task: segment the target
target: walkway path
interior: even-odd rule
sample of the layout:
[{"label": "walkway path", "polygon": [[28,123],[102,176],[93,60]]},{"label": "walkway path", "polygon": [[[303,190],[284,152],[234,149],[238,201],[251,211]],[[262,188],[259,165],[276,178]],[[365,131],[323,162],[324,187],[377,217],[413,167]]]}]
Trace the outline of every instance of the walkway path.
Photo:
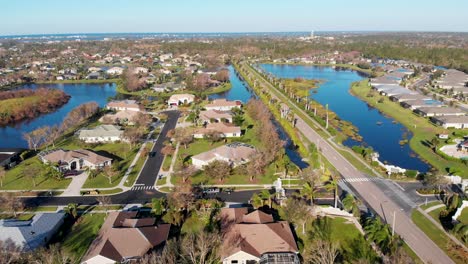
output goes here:
[{"label": "walkway path", "polygon": [[176,148],[172,156],[172,158],[169,170],[167,171],[163,171],[162,166],[159,172],[159,175],[163,175],[166,179],[166,181],[164,185],[161,185],[157,187],[159,188],[163,187],[167,187],[171,188],[174,187],[174,186],[171,181],[171,177],[173,173],[176,160],[177,160],[178,150],[179,152],[180,143],[177,143]]},{"label": "walkway path", "polygon": [[428,208],[424,210],[427,214],[428,213],[439,208],[443,207],[447,206],[446,205],[442,203],[443,204],[439,204]]}]

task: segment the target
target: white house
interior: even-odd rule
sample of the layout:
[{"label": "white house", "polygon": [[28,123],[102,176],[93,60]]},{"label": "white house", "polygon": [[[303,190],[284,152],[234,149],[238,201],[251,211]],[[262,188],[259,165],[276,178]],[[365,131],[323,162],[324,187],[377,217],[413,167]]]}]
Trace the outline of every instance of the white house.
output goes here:
[{"label": "white house", "polygon": [[175,95],[171,95],[171,96],[168,100],[168,105],[171,106],[177,106],[181,104],[190,104],[195,100],[195,96],[192,94],[173,94]]},{"label": "white house", "polygon": [[142,111],[142,107],[135,101],[137,100],[124,100],[120,101],[112,101],[107,104],[106,107],[108,109],[120,111],[126,110],[129,111],[138,111],[136,112]]},{"label": "white house", "polygon": [[468,128],[468,116],[438,116],[436,117],[431,117],[431,120],[438,125],[439,125],[447,129],[450,128],[460,129],[464,129]]},{"label": "white house", "polygon": [[78,132],[78,136],[80,140],[84,141],[87,143],[96,143],[109,142],[122,141],[123,139],[122,134],[123,136],[123,130],[121,130],[121,127],[113,125],[101,125],[91,129],[82,129]]},{"label": "white house", "polygon": [[240,108],[243,106],[242,105],[241,101],[235,100],[237,101],[229,101],[225,99],[216,99],[211,102],[212,103],[207,104],[204,108],[207,110],[229,111],[233,109],[234,108]]},{"label": "white house", "polygon": [[252,155],[257,151],[254,147],[244,143],[234,142],[233,143],[221,146],[211,150],[192,156],[192,163],[196,168],[201,169],[213,161],[218,160],[224,161],[228,162],[231,166],[235,167],[242,164],[247,163],[250,159],[251,155]]},{"label": "white house", "polygon": [[124,69],[120,67],[113,67],[109,69],[105,72],[108,74],[113,75],[120,75],[122,74]]},{"label": "white house", "polygon": [[237,126],[227,125],[221,122],[217,123],[210,123],[204,128],[195,129],[193,133],[194,138],[204,138],[207,134],[216,132],[217,134],[218,132],[221,137],[229,138],[236,137],[240,137],[241,135],[241,128]]},{"label": "white house", "polygon": [[148,73],[148,69],[143,67],[136,67],[135,69],[134,67],[133,73],[137,74],[144,73]]}]

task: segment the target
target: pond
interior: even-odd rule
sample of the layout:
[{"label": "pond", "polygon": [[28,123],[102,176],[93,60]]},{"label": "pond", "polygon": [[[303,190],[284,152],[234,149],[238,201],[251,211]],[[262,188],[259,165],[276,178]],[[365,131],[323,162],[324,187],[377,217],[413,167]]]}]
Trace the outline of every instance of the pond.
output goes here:
[{"label": "pond", "polygon": [[49,126],[60,124],[68,113],[73,109],[78,106],[85,103],[94,101],[101,107],[107,103],[107,99],[116,95],[116,86],[114,83],[94,84],[85,83],[81,84],[29,84],[18,87],[15,89],[29,89],[46,88],[61,89],[71,96],[70,100],[64,105],[55,111],[53,112],[41,115],[36,118],[7,126],[5,127],[0,127],[0,148],[28,148],[27,142],[23,138],[23,133],[32,131],[40,127],[48,125]]},{"label": "pond", "polygon": [[365,74],[344,68],[337,67],[294,65],[262,64],[259,66],[267,72],[272,74],[280,78],[292,78],[301,77],[307,79],[318,79],[323,81],[319,87],[310,93],[310,97],[323,105],[328,104],[330,109],[333,111],[342,119],[350,122],[358,128],[359,132],[363,139],[361,143],[350,139],[343,142],[344,145],[351,147],[357,145],[361,145],[370,146],[379,153],[381,161],[407,169],[417,170],[423,172],[428,170],[429,166],[418,157],[411,149],[408,144],[402,145],[399,144],[401,140],[409,139],[413,136],[408,129],[391,118],[384,115],[376,109],[369,106],[363,101],[351,94],[349,90],[352,83],[368,77]]}]

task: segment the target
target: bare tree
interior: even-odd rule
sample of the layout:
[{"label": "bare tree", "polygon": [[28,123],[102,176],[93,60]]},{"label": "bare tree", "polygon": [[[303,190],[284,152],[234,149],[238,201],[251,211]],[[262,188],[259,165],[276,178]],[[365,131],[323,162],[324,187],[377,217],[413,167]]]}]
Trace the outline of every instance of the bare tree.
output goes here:
[{"label": "bare tree", "polygon": [[181,181],[185,183],[191,176],[195,175],[198,170],[197,171],[196,167],[189,165],[191,166],[183,166],[183,164],[180,168],[176,168],[176,171],[174,172],[174,176],[183,178],[181,179],[183,180]]},{"label": "bare tree", "polygon": [[47,136],[47,127],[41,127],[28,133],[23,133],[23,138],[28,142],[28,146],[30,149],[34,149],[35,151],[43,144],[45,139]]},{"label": "bare tree", "polygon": [[17,211],[22,210],[24,207],[24,205],[21,199],[13,194],[11,193],[3,193],[0,197],[0,201],[3,207],[7,210],[13,212],[15,218],[17,215]]},{"label": "bare tree", "polygon": [[105,177],[109,180],[109,184],[112,184],[112,178],[118,175],[120,173],[111,166],[105,166],[103,169],[103,173]]},{"label": "bare tree", "polygon": [[167,145],[165,146],[161,149],[161,153],[164,155],[171,156],[174,154],[175,150],[175,148],[171,145]]},{"label": "bare tree", "polygon": [[3,187],[3,182],[6,176],[6,171],[4,167],[2,166],[0,166],[0,187]]},{"label": "bare tree", "polygon": [[24,167],[22,171],[23,175],[31,179],[33,183],[33,186],[36,187],[36,179],[39,175],[41,171],[41,169],[39,166],[39,165],[33,163]]},{"label": "bare tree", "polygon": [[183,144],[185,149],[187,148],[188,144],[192,142],[193,140],[193,135],[189,129],[187,128],[176,128],[174,132],[174,139],[181,144]]},{"label": "bare tree", "polygon": [[130,145],[133,149],[134,144],[135,144],[140,140],[143,135],[143,133],[142,129],[135,127],[129,127],[124,131],[123,136],[126,140],[127,139],[130,144]]},{"label": "bare tree", "polygon": [[220,256],[219,254],[220,250],[221,240],[220,234],[216,232],[212,233],[203,230],[195,234],[189,233],[183,238],[182,243],[182,255],[185,260],[189,263],[196,264],[213,264],[218,262]]},{"label": "bare tree", "polygon": [[304,249],[303,256],[305,264],[331,264],[335,263],[335,261],[338,255],[338,249],[337,245],[331,242],[319,239],[320,240],[315,240],[310,243],[309,246]]}]

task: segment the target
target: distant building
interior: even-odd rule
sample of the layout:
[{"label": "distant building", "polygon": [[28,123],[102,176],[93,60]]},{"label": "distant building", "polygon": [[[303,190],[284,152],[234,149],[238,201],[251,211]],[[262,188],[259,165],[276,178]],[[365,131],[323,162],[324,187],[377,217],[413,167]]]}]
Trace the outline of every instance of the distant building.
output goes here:
[{"label": "distant building", "polygon": [[123,125],[133,125],[135,120],[141,113],[136,111],[124,110],[120,111],[119,111],[114,114],[113,113],[107,114],[100,118],[99,120],[101,123],[105,123],[110,124],[108,123]]},{"label": "distant building", "polygon": [[440,116],[461,116],[466,115],[466,112],[460,109],[455,108],[451,107],[420,107],[422,108],[415,109],[414,112],[419,114],[425,117]]},{"label": "distant building", "polygon": [[124,69],[120,67],[113,67],[109,69],[106,72],[107,74],[112,75],[120,75],[122,74]]},{"label": "distant building", "polygon": [[199,118],[204,124],[206,124],[216,122],[227,122],[231,123],[233,122],[233,118],[231,114],[231,113],[223,111],[212,110],[209,110],[205,111],[200,111]]},{"label": "distant building", "polygon": [[164,245],[168,237],[170,228],[170,224],[156,224],[156,218],[137,218],[138,212],[114,212],[110,213],[105,222],[101,228],[97,237],[90,246],[83,259],[82,264],[98,264],[121,263],[135,263],[149,251]]},{"label": "distant building", "polygon": [[247,208],[223,208],[221,211],[221,227],[224,234],[223,240],[221,260],[223,264],[242,263],[283,264],[299,264],[298,252],[299,252],[293,233],[288,222],[284,221],[275,221],[271,215],[258,210],[249,213]]},{"label": "distant building", "polygon": [[65,215],[64,213],[38,213],[30,220],[25,221],[13,219],[0,219],[0,240],[4,242],[9,241],[13,242],[16,246],[21,247],[24,251],[29,251],[46,245],[47,243],[58,230],[64,221]]},{"label": "distant building", "polygon": [[436,124],[441,126],[447,129],[450,128],[460,129],[464,129],[468,128],[468,116],[439,116],[435,117],[431,117],[431,121],[432,121]]}]

